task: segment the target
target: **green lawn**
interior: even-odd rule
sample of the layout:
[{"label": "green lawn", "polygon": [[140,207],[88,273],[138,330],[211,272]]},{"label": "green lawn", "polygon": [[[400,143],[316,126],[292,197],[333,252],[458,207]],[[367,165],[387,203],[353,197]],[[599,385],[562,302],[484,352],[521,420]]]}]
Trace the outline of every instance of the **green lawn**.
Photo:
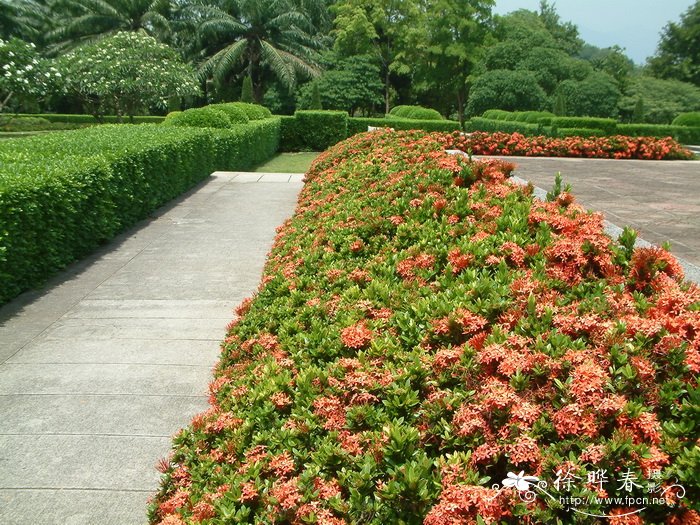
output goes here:
[{"label": "green lawn", "polygon": [[254,168],[253,172],[284,173],[305,173],[309,168],[312,162],[319,154],[318,152],[302,152],[298,153],[285,153],[279,154],[266,162]]}]

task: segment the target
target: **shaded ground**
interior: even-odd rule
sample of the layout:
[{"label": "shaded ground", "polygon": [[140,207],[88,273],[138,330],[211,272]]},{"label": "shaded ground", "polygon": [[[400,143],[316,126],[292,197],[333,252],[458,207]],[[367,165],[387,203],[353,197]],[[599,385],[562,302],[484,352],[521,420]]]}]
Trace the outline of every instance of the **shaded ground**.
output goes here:
[{"label": "shaded ground", "polygon": [[99,253],[69,268],[43,290],[25,294],[0,309],[0,523],[4,525],[105,524],[126,525],[146,523],[146,499],[157,491],[159,476],[154,465],[169,453],[172,435],[207,405],[207,387],[233,307],[256,290],[277,227],[292,213],[301,186],[301,175],[217,173],[186,196],[157,212],[156,216],[114,240]]},{"label": "shaded ground", "polygon": [[591,209],[603,212],[608,220],[620,227],[629,226],[638,231],[640,237],[654,244],[660,245],[666,241],[671,242],[671,251],[676,255],[700,267],[700,161],[654,161],[514,157],[501,157],[518,165],[515,174],[546,190],[551,189],[557,172],[561,172],[564,183],[570,183],[578,202]]}]

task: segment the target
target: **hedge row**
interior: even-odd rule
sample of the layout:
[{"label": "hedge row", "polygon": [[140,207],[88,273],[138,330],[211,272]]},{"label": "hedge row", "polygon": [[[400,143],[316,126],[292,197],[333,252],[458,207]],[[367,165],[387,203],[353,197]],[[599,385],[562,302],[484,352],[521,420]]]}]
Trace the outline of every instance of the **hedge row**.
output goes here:
[{"label": "hedge row", "polygon": [[679,125],[636,124],[618,124],[616,130],[617,134],[633,137],[646,136],[661,138],[666,137],[672,137],[679,142],[686,144],[700,144],[700,127],[694,127]]},{"label": "hedge row", "polygon": [[520,111],[513,112],[502,110],[489,110],[483,113],[483,117],[490,119],[508,121],[526,122],[532,124],[540,124],[549,125],[551,119],[556,117],[553,113],[545,111]]},{"label": "hedge row", "polygon": [[0,303],[4,303],[23,291],[42,283],[51,274],[90,251],[217,170],[235,170],[246,169],[271,157],[279,149],[279,119],[268,119],[228,130],[218,130],[146,125],[108,125],[0,142],[0,283]]},{"label": "hedge row", "polygon": [[308,110],[310,111],[297,111],[293,117],[282,117],[281,147],[282,151],[322,151],[348,137],[368,130],[368,127],[385,127],[397,130],[411,130],[438,131],[447,132],[459,130],[460,126],[458,122],[446,120],[414,120],[403,118],[361,118],[349,117],[347,113],[338,111]]},{"label": "hedge row", "polygon": [[471,132],[478,131],[489,132],[520,133],[526,136],[534,136],[544,134],[541,126],[537,124],[523,122],[504,120],[498,120],[489,118],[477,117],[472,117],[466,124],[467,131]]},{"label": "hedge row", "polygon": [[[526,136],[533,136],[542,135],[552,137],[585,136],[603,136],[622,135],[632,137],[651,137],[660,138],[671,137],[684,144],[700,144],[700,127],[695,127],[675,125],[625,124],[618,123],[614,120],[582,117],[555,117],[539,116],[544,112],[509,112],[501,110],[490,110],[485,112],[483,117],[474,117],[467,122],[466,127],[467,131],[475,131],[513,133],[520,133]],[[539,124],[532,123],[535,119]]]},{"label": "hedge row", "polygon": [[[209,407],[174,437],[174,453],[158,465],[163,475],[160,492],[150,506],[150,523],[164,525],[204,524],[445,525],[539,523],[697,524],[700,492],[697,442],[700,359],[700,290],[683,282],[681,267],[666,250],[634,247],[634,235],[627,231],[618,244],[604,234],[602,215],[587,212],[566,192],[545,203],[532,198],[531,190],[505,180],[515,166],[501,161],[475,162],[445,154],[445,137],[415,133],[376,133],[357,135],[320,156],[309,171],[296,214],[281,227],[256,296],[242,303],[227,335],[210,389]],[[579,498],[575,511],[612,519],[581,518],[561,498]],[[605,497],[588,475],[606,472]],[[656,500],[645,506],[618,502],[643,498]],[[635,520],[615,518],[635,511]],[[528,487],[537,499],[523,496]]]},{"label": "hedge row", "polygon": [[700,127],[700,110],[695,112],[682,113],[675,118],[672,122],[672,125],[679,126]]},{"label": "hedge row", "polygon": [[[92,115],[78,114],[18,114],[17,117],[33,117],[46,119],[50,122],[57,122],[81,124],[94,124],[98,123],[98,119]],[[134,116],[133,124],[150,123],[158,123],[163,121],[165,117],[161,116]],[[102,122],[109,123],[119,123],[119,117],[112,115],[106,115],[102,117]],[[129,117],[123,116],[121,122],[130,122]]]}]

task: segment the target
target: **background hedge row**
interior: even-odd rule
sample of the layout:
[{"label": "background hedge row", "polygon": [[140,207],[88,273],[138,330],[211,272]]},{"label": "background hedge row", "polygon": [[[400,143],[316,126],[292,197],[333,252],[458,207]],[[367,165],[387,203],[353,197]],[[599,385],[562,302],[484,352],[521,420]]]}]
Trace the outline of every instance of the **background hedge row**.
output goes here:
[{"label": "background hedge row", "polygon": [[670,125],[640,124],[623,124],[611,119],[584,117],[556,117],[549,113],[532,111],[520,112],[511,112],[500,110],[489,110],[481,117],[472,118],[466,125],[467,131],[480,131],[491,132],[520,133],[526,136],[543,135],[553,137],[580,136],[605,136],[620,135],[634,137],[653,137],[660,138],[671,137],[683,144],[700,144],[700,127],[691,116]]},{"label": "background hedge row", "polygon": [[0,143],[0,235],[0,304],[41,283],[51,274],[90,251],[217,170],[244,170],[271,157],[279,149],[280,127],[279,118],[256,121],[227,130],[220,130],[148,125],[108,125],[19,139],[11,139]]},{"label": "background hedge row", "polygon": [[363,118],[349,117],[346,112],[313,110],[303,111],[299,110],[292,117],[282,117],[281,146],[281,151],[322,151],[349,137],[362,132],[366,132],[370,126],[392,128],[396,130],[416,130],[448,132],[461,130],[458,122],[447,120],[419,120],[388,116],[384,118]]}]

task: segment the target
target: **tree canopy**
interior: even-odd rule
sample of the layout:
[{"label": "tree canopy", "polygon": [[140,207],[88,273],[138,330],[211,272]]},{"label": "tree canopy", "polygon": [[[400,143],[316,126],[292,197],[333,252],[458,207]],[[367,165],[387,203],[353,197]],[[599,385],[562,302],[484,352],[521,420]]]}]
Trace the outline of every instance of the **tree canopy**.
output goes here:
[{"label": "tree canopy", "polygon": [[[418,105],[434,108],[447,117],[463,119],[486,109],[526,109],[535,107],[575,114],[669,121],[679,112],[695,110],[692,83],[698,86],[700,0],[663,32],[658,51],[643,73],[618,46],[601,49],[583,41],[575,24],[561,19],[552,0],[541,0],[536,10],[520,9],[502,16],[491,13],[496,0],[0,0],[0,39],[16,38],[35,45],[40,57],[49,60],[87,44],[95,44],[120,32],[146,34],[171,47],[197,73],[201,95],[186,102],[184,106],[240,99],[264,101],[285,114],[312,104],[367,115],[381,115],[397,104]],[[47,111],[86,107],[87,99],[73,90],[31,100]],[[665,91],[654,97],[640,83],[640,77]],[[15,94],[14,103],[24,100]]]},{"label": "tree canopy", "polygon": [[700,0],[697,0],[682,16],[678,23],[669,23],[663,31],[656,54],[649,60],[649,68],[654,75],[663,78],[685,81],[700,86]]}]

